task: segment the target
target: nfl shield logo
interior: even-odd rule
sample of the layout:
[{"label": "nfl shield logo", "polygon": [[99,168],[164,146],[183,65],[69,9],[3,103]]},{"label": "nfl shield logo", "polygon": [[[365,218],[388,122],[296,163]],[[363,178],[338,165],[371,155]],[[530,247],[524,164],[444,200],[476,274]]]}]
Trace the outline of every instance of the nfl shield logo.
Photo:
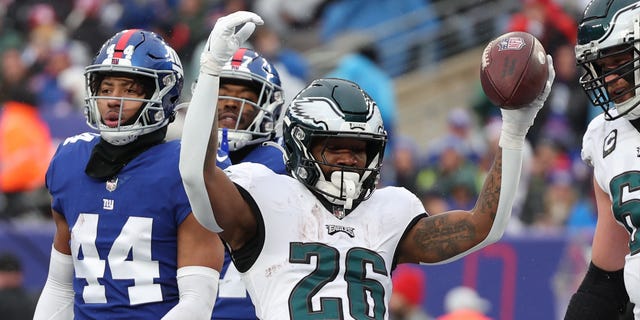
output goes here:
[{"label": "nfl shield logo", "polygon": [[106,182],[106,190],[110,191],[108,192],[113,192],[117,187],[118,179],[117,177],[111,179]]},{"label": "nfl shield logo", "polygon": [[526,44],[523,38],[519,37],[511,37],[504,39],[498,43],[499,51],[510,50],[521,50],[525,45]]}]

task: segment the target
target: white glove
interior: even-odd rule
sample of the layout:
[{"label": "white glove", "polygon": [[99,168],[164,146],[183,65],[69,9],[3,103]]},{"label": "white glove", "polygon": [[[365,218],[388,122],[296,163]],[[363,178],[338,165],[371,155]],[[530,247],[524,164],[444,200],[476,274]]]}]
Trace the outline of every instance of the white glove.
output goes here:
[{"label": "white glove", "polygon": [[533,124],[538,111],[542,108],[546,100],[550,93],[555,76],[555,72],[551,55],[547,55],[548,71],[548,78],[544,89],[536,99],[528,105],[518,109],[508,110],[501,107],[502,119],[502,129],[499,144],[500,148],[518,149],[522,149],[526,135],[529,129]]},{"label": "white glove", "polygon": [[[263,24],[262,18],[254,13],[246,11],[238,11],[218,19],[211,32],[200,58],[201,72],[214,76],[217,76],[226,62],[230,60],[241,44],[245,42],[253,32],[256,26]],[[235,33],[235,28],[243,24],[245,25]]]}]

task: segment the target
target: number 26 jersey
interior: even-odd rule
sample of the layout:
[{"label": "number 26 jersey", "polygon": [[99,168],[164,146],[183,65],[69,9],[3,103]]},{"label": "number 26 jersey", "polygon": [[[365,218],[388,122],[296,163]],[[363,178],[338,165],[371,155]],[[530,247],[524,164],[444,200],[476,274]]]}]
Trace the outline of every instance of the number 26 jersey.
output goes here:
[{"label": "number 26 jersey", "polygon": [[256,308],[256,315],[261,319],[342,319],[361,318],[388,319],[388,305],[392,289],[391,271],[397,246],[406,230],[419,218],[425,216],[425,210],[418,198],[404,188],[388,187],[375,191],[371,197],[342,219],[337,218],[301,183],[289,176],[276,174],[262,165],[249,163],[243,163],[226,168],[227,175],[256,203],[259,227],[264,233],[264,242],[255,246],[253,253],[243,252],[242,256],[251,258],[236,265],[241,274]]}]

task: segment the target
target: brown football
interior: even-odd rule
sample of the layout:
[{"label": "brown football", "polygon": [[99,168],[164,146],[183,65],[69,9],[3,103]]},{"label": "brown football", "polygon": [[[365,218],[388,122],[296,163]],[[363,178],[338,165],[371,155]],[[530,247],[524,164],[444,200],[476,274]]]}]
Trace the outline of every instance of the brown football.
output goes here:
[{"label": "brown football", "polygon": [[517,109],[531,103],[544,89],[548,76],[548,69],[545,49],[535,36],[525,32],[509,32],[498,37],[487,45],[482,54],[480,74],[481,85],[486,96],[495,105],[505,109]]}]

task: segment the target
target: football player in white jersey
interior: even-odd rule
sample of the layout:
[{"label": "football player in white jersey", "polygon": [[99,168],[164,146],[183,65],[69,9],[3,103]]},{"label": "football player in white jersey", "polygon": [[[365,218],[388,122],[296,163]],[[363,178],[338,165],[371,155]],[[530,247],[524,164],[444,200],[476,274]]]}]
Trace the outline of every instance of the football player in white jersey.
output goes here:
[{"label": "football player in white jersey", "polygon": [[180,171],[197,219],[210,230],[218,232],[226,243],[255,305],[259,319],[388,319],[388,305],[392,289],[391,272],[398,263],[438,264],[454,260],[499,240],[508,222],[521,168],[522,148],[526,134],[549,92],[555,73],[549,56],[549,80],[544,91],[531,105],[515,110],[503,110],[503,126],[500,144],[501,148],[488,175],[476,206],[470,211],[455,210],[429,217],[417,196],[403,188],[389,187],[376,190],[387,136],[376,104],[357,84],[341,79],[317,79],[294,98],[285,113],[283,132],[286,163],[290,175],[277,175],[261,164],[245,163],[230,166],[224,171],[215,167],[215,151],[217,147],[217,118],[212,107],[216,99],[220,70],[226,60],[234,53],[242,39],[263,21],[260,17],[250,12],[236,12],[219,19],[213,29],[201,58],[201,70],[183,129]]},{"label": "football player in white jersey", "polygon": [[583,160],[593,167],[593,183],[597,212],[597,223],[592,243],[591,262],[583,281],[571,300],[565,314],[565,319],[617,319],[624,310],[629,299],[635,306],[633,311],[635,319],[640,319],[640,255],[640,235],[637,231],[640,224],[640,132],[640,45],[640,2],[636,0],[593,0],[587,7],[578,28],[578,42],[575,48],[577,63],[585,70],[579,81],[594,105],[602,108],[604,112],[591,121],[584,135],[581,155]]}]

